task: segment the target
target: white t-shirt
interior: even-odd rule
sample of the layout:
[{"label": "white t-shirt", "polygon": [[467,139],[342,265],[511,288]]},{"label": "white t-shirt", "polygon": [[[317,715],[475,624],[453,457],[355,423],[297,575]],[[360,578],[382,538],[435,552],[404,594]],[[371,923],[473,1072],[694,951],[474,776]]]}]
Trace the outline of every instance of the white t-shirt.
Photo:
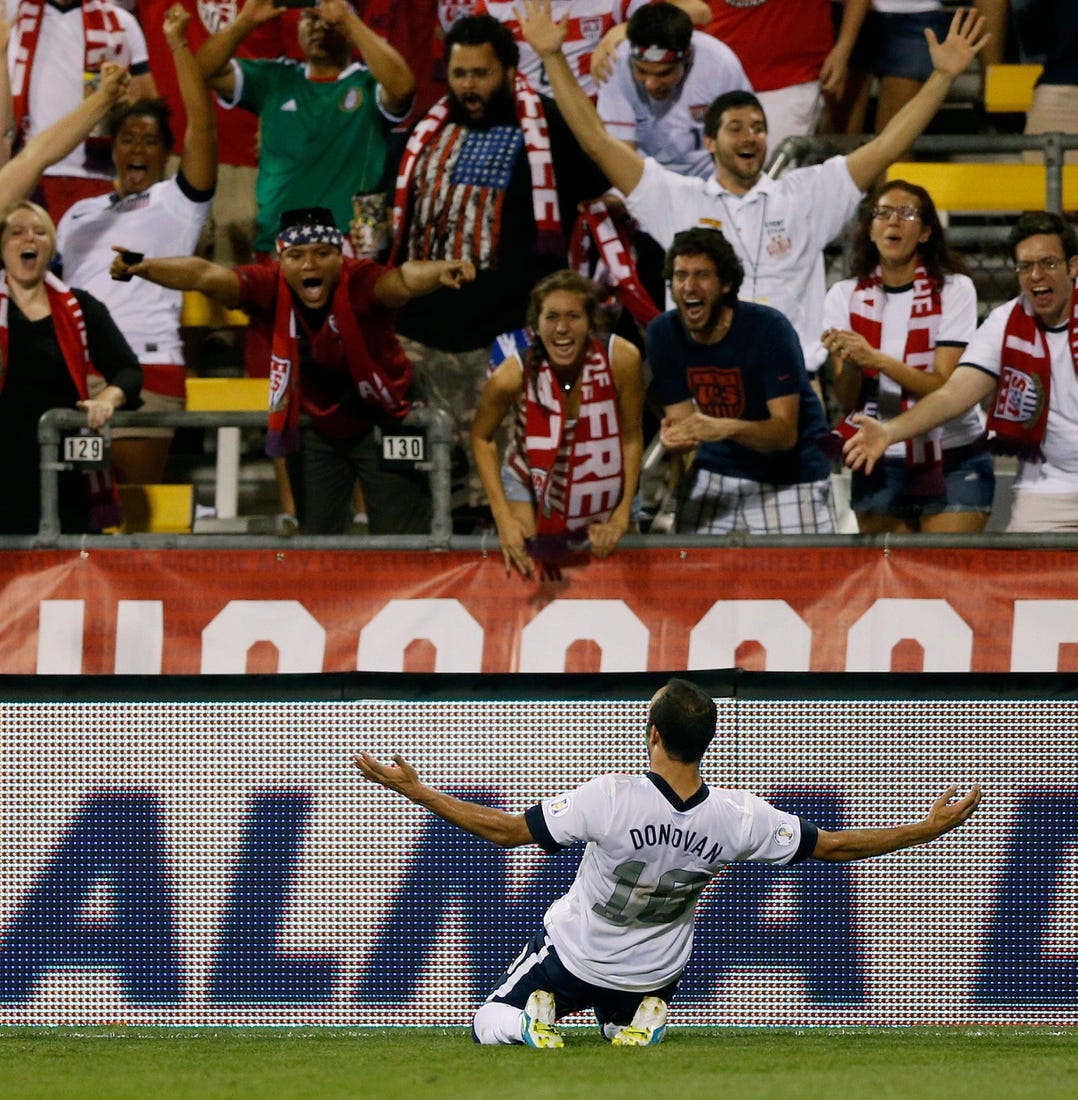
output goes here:
[{"label": "white t-shirt", "polygon": [[[33,136],[76,108],[84,97],[83,80],[85,51],[82,8],[78,5],[63,11],[46,2],[42,17],[30,80],[28,106],[30,125],[29,136]],[[148,51],[143,33],[135,17],[129,12],[112,5],[127,42],[115,60],[127,67],[148,65]],[[85,178],[111,178],[109,173],[85,168],[85,153],[80,145],[67,157],[46,169],[43,174]],[[9,75],[14,73],[17,45],[15,30],[19,0],[7,0],[8,19],[12,22],[13,33],[8,50]]]},{"label": "white t-shirt", "polygon": [[704,117],[711,102],[720,95],[733,90],[753,90],[736,54],[722,42],[702,32],[693,32],[692,41],[694,57],[686,77],[671,97],[665,100],[653,100],[633,76],[628,41],[618,47],[614,71],[610,79],[600,87],[597,108],[606,129],[615,137],[634,144],[642,154],[653,157],[663,166],[675,172],[707,178],[714,176],[714,162],[703,144]]},{"label": "white t-shirt", "polygon": [[642,179],[626,199],[627,209],[664,249],[669,247],[676,232],[695,227],[721,229],[741,260],[746,272],[739,298],[768,305],[785,314],[797,332],[809,372],[817,371],[827,356],[820,339],[826,286],[822,250],[837,235],[856,210],[861,194],[848,171],[845,157],[833,157],[821,165],[796,169],[775,179],[764,176],[742,197],[723,188],[716,179],[682,176],[665,169],[651,157],[646,160]]},{"label": "white t-shirt", "polygon": [[103,302],[142,363],[183,363],[183,349],[179,331],[182,292],[166,289],[141,278],[125,282],[110,279],[109,269],[114,257],[112,245],[120,245],[149,257],[192,254],[212,204],[212,198],[196,203],[184,194],[174,176],[151,186],[147,191],[115,202],[115,195],[96,196],[74,204],[64,215],[57,229],[57,246],[63,262],[64,281],[85,290]]},{"label": "white t-shirt", "polygon": [[[730,862],[748,860],[787,864],[798,854],[802,841],[802,821],[745,792],[703,788],[686,804],[658,777],[609,774],[595,778],[577,789],[540,802],[543,823],[557,846],[588,842],[572,888],[549,907],[543,922],[564,966],[581,979],[604,987],[633,991],[655,990],[678,978],[691,954],[696,904],[705,885]],[[814,826],[806,828],[806,842],[815,843]]]},{"label": "white t-shirt", "polygon": [[[624,22],[639,8],[652,0],[552,0],[552,17],[559,21],[568,11],[569,19],[563,51],[570,68],[582,88],[593,100],[599,90],[590,74],[591,56],[605,34],[615,25]],[[530,46],[523,41],[514,9],[518,6],[517,0],[478,0],[474,7],[475,14],[489,14],[508,26],[520,49],[519,70],[536,90],[550,96],[550,85],[540,58]]]},{"label": "white t-shirt", "polygon": [[[977,328],[977,304],[976,291],[971,279],[964,275],[947,275],[941,294],[941,313],[936,338],[937,345],[966,346]],[[885,288],[880,352],[901,362],[904,358],[910,314],[913,302],[913,288],[911,284],[903,288]],[[984,429],[984,418],[978,405],[943,425],[942,444],[945,449],[971,444],[982,436]],[[825,298],[823,328],[851,329],[849,303],[858,279],[847,279],[833,285]],[[882,373],[879,377],[879,420],[889,420],[901,412],[901,387]],[[905,456],[905,443],[897,443],[888,448],[887,454],[896,457]]]},{"label": "white t-shirt", "polygon": [[[1045,459],[1043,463],[1019,462],[1014,490],[1053,493],[1078,493],[1078,375],[1070,350],[1068,328],[1064,325],[1044,333],[1051,364],[1051,378],[1045,439],[1042,444]],[[1019,299],[1015,298],[992,311],[970,341],[961,360],[961,365],[976,367],[998,378],[1000,373],[1004,334],[1010,313]]]}]

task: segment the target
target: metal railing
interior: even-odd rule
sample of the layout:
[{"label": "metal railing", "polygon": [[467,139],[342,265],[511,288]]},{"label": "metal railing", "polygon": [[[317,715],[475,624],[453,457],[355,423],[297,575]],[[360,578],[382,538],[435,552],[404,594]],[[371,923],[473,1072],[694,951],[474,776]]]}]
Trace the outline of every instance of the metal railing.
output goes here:
[{"label": "metal railing", "polygon": [[[916,140],[911,149],[912,154],[927,159],[941,159],[1019,155],[1025,152],[1040,152],[1046,171],[1045,210],[1055,213],[1063,213],[1063,171],[1066,151],[1078,151],[1078,135],[1054,132],[1035,135],[926,135]],[[872,135],[789,137],[775,149],[767,173],[773,178],[792,165],[818,162],[836,154],[849,152],[871,139]]]},{"label": "metal railing", "polygon": [[[429,536],[410,536],[408,541],[432,549],[447,548],[452,532],[450,473],[452,436],[450,419],[442,409],[420,407],[412,410],[401,422],[406,427],[424,428],[427,433],[428,456],[422,467],[427,470],[432,498],[432,522]],[[61,460],[61,443],[64,433],[86,427],[86,412],[58,407],[42,414],[37,427],[40,450],[41,515],[37,539],[38,546],[56,545],[61,536],[59,509],[59,473],[72,467]],[[262,412],[116,412],[102,433],[108,435],[112,428],[139,427],[266,428],[266,414]],[[394,536],[391,543],[398,545],[402,537]]]}]

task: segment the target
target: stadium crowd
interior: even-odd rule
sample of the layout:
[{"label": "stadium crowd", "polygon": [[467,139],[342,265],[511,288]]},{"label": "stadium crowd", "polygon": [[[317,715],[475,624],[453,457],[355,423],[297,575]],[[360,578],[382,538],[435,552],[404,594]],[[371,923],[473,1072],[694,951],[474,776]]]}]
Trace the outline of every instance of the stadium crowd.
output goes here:
[{"label": "stadium crowd", "polygon": [[[3,469],[21,471],[20,507],[3,513],[0,534],[37,530],[36,418],[45,407],[79,404],[98,428],[119,408],[178,409],[184,394],[183,294],[194,290],[247,313],[242,371],[270,381],[268,451],[277,458],[282,510],[308,534],[342,533],[364,506],[372,533],[424,531],[431,511],[425,480],[382,467],[375,446],[419,401],[445,410],[454,426],[454,513],[461,530],[496,528],[508,571],[548,572],[573,553],[611,554],[622,534],[650,524],[638,487],[648,434],[667,455],[678,532],[786,534],[835,530],[832,469],[842,450],[853,469],[852,507],[860,531],[979,532],[993,507],[993,450],[1019,457],[1011,531],[1078,530],[1078,246],[1069,222],[1041,211],[1018,218],[1008,242],[1019,293],[978,326],[978,298],[926,189],[885,175],[929,125],[975,58],[1003,58],[1007,0],[946,11],[938,0],[759,1],[705,0],[414,0],[326,0],[301,10],[275,1],[7,0],[0,105],[8,117],[0,178],[0,434]],[[1063,127],[1078,79],[1078,19],[1073,4],[1040,2],[1055,31],[1030,127]],[[872,81],[879,88],[874,137],[817,165],[765,172],[785,137],[863,130]],[[165,429],[132,429],[116,442],[113,473],[128,483],[161,480],[171,437]],[[64,530],[98,530],[115,509],[115,481],[70,482]],[[845,230],[851,235],[850,277],[827,286],[823,249]]]}]

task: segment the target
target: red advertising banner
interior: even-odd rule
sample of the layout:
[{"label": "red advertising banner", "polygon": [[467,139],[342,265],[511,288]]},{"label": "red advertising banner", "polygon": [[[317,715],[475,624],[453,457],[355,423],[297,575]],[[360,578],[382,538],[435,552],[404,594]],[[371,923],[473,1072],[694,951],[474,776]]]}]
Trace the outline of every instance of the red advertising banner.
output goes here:
[{"label": "red advertising banner", "polygon": [[566,570],[563,581],[540,584],[505,575],[500,554],[305,550],[113,550],[0,552],[0,673],[153,674],[382,671],[435,672],[578,672],[740,667],[772,671],[1078,671],[1078,559],[1067,551],[861,548],[703,549],[673,546],[618,552],[608,560]]}]

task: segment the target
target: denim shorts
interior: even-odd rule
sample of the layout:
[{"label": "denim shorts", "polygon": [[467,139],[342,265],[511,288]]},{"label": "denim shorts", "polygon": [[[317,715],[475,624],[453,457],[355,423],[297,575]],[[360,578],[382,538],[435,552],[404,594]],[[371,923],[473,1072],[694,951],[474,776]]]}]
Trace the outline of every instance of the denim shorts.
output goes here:
[{"label": "denim shorts", "polygon": [[869,477],[855,471],[851,483],[851,505],[855,514],[873,514],[908,517],[956,512],[991,513],[995,483],[992,458],[980,443],[945,450],[943,470],[947,485],[946,496],[915,496],[909,493],[910,471],[904,459],[887,457]]},{"label": "denim shorts", "polygon": [[933,68],[924,33],[925,28],[931,27],[941,41],[946,35],[952,17],[949,11],[938,11],[915,13],[883,13],[869,10],[850,59],[850,68],[880,77],[898,77],[921,81],[926,81]]}]

